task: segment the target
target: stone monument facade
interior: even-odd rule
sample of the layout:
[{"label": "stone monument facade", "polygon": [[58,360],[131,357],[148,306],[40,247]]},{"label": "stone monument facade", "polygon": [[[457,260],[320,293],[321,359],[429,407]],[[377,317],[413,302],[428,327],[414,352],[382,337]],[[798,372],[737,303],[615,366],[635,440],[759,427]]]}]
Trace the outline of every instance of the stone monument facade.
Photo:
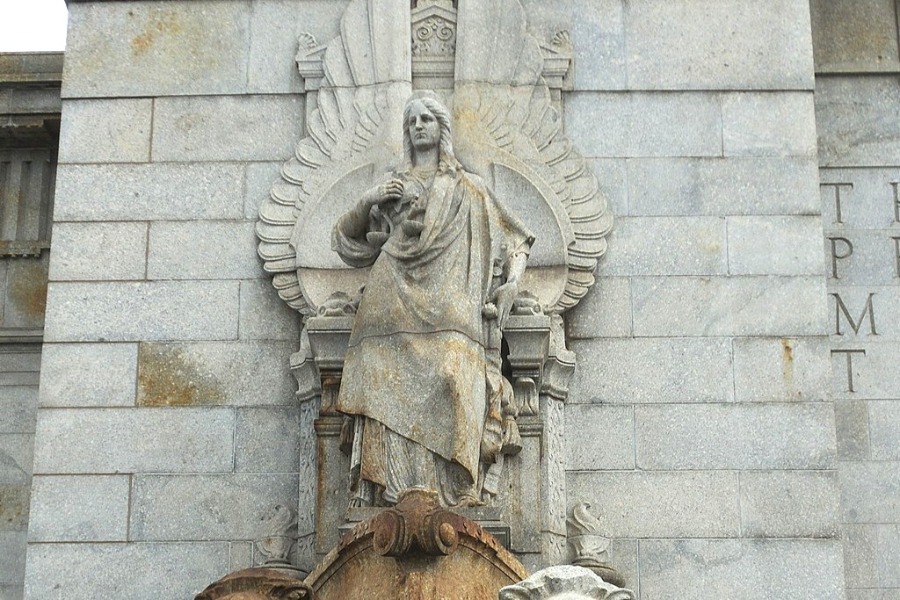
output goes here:
[{"label": "stone monument facade", "polygon": [[[543,531],[561,554],[566,531],[565,517],[583,501],[591,505],[596,562],[610,561],[640,598],[891,598],[900,586],[897,569],[898,466],[892,299],[897,288],[895,247],[896,3],[778,0],[521,0],[522,28],[539,46],[515,65],[541,64],[514,82],[545,83],[540,105],[560,116],[550,136],[564,136],[585,160],[567,174],[596,183],[616,221],[602,262],[586,266],[567,234],[526,222],[536,239],[525,274],[559,282],[579,300],[554,313],[545,288],[535,288],[548,331],[546,360],[509,358],[514,394],[537,399],[536,414],[517,416],[525,457],[539,470],[520,470],[521,484],[542,490],[558,481],[554,527]],[[341,416],[323,419],[318,410],[337,400],[341,361],[339,341],[352,330],[352,301],[364,278],[330,251],[331,227],[349,206],[328,200],[364,194],[335,174],[321,214],[293,241],[324,240],[299,268],[271,268],[279,254],[258,256],[257,222],[279,190],[292,208],[301,195],[328,187],[299,185],[305,139],[332,151],[330,76],[347,75],[327,60],[350,26],[342,20],[354,3],[341,0],[69,0],[70,24],[62,88],[62,118],[23,594],[24,598],[190,598],[229,572],[263,564],[271,552],[308,571],[328,548],[318,547],[317,500],[346,509],[347,480],[316,458],[340,455]],[[400,116],[411,90],[431,89],[445,102],[461,79],[474,123],[496,123],[498,74],[477,69],[511,46],[491,44],[512,31],[464,36],[504,22],[506,3],[491,3],[497,18],[468,24],[467,2],[397,2],[388,28],[404,26],[411,34],[375,44],[356,35],[340,45],[351,54],[361,46],[409,58],[409,72],[351,72],[350,77],[387,90],[380,101],[358,104],[396,121],[382,130],[360,112],[358,138],[383,165],[359,178],[369,185],[402,153]],[[480,126],[456,152],[518,216],[540,215],[542,190],[515,165],[495,159],[523,142],[505,129]],[[264,518],[278,505],[298,508],[293,548],[273,550]],[[287,218],[272,211],[273,225],[294,231],[293,207]],[[553,224],[590,218],[548,210]],[[530,571],[544,566],[540,549],[522,561]],[[334,281],[344,281],[348,302],[332,296]],[[496,168],[476,160],[493,146]],[[541,422],[542,405],[555,411]]]}]

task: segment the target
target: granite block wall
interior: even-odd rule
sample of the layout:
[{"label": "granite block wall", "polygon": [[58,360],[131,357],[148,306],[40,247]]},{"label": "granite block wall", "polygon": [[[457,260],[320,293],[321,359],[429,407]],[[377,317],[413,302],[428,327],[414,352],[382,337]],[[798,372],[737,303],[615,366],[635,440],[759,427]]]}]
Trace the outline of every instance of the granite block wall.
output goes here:
[{"label": "granite block wall", "polygon": [[900,207],[897,191],[900,169],[897,139],[897,116],[900,112],[900,60],[897,31],[897,4],[891,0],[865,2],[813,2],[819,156],[829,310],[828,332],[834,372],[833,385],[837,430],[837,462],[841,491],[841,514],[848,599],[900,598],[900,415],[900,382],[896,367],[900,349],[900,332],[897,328],[900,307]]},{"label": "granite block wall", "polygon": [[[830,320],[818,175],[815,86],[810,9],[808,0],[524,0],[532,29],[545,35],[568,29],[575,53],[574,90],[563,97],[567,132],[598,174],[617,221],[594,291],[567,318],[569,344],[580,357],[566,414],[568,499],[590,501],[612,542],[611,558],[643,600],[678,598],[844,598],[847,502],[861,515],[851,538],[860,561],[897,542],[896,529],[878,527],[893,506],[858,480],[885,482],[891,427],[874,428],[865,450],[883,458],[844,470],[843,452],[864,450],[840,434],[841,426],[873,410],[897,422],[889,403],[838,404],[838,432],[832,398]],[[254,253],[256,209],[303,130],[304,88],[292,65],[298,33],[308,31],[324,42],[335,35],[345,2],[332,0],[139,0],[126,2],[72,1],[63,90],[63,119],[41,389],[35,429],[34,488],[25,581],[25,598],[187,598],[230,570],[251,565],[261,516],[277,502],[310,506],[312,415],[296,407],[286,363],[299,337],[298,319],[278,300]],[[871,570],[897,577],[885,558],[872,559]]]}]

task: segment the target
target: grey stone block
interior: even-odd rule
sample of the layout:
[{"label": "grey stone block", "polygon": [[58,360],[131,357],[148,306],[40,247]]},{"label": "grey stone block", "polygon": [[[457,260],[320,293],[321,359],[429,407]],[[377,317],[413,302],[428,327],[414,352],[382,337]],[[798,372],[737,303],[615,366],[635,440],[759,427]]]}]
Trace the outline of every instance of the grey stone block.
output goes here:
[{"label": "grey stone block", "polygon": [[878,541],[876,566],[878,575],[879,586],[889,588],[900,588],[900,525],[885,525],[877,526],[877,537]]},{"label": "grey stone block", "polygon": [[727,218],[728,254],[728,269],[731,274],[740,275],[816,275],[822,273],[824,265],[821,254],[822,222],[818,216],[763,216],[743,217],[735,216]]},{"label": "grey stone block", "polygon": [[95,165],[63,165],[58,168],[54,213],[55,221],[179,220],[240,218],[243,213],[242,183],[244,170],[237,164],[196,164]]},{"label": "grey stone block", "polygon": [[106,5],[80,3],[72,7],[69,14],[69,33],[63,79],[63,97],[163,96],[170,94],[212,94],[243,93],[246,88],[250,2],[217,2],[209,0],[161,4],[146,1]]},{"label": "grey stone block", "polygon": [[[841,286],[889,286],[896,285],[899,266],[898,248],[892,238],[900,238],[900,231],[888,229],[846,229],[831,225],[831,229],[826,229],[824,250],[825,268],[829,286],[839,292]],[[868,202],[870,206],[878,202]]]},{"label": "grey stone block", "polygon": [[64,103],[60,131],[59,161],[63,163],[134,162],[147,162],[150,158],[150,144],[153,100],[149,98],[133,99],[120,98],[113,100],[69,100]]},{"label": "grey stone block", "polygon": [[34,435],[29,433],[22,434],[0,434],[0,484],[26,484],[30,481],[32,470],[34,443]]},{"label": "grey stone block", "polygon": [[[857,286],[829,284],[828,305],[829,318],[828,331],[835,343],[843,343],[879,341],[900,341],[900,320],[891,317],[900,313],[900,286],[895,285],[883,286]],[[840,305],[836,295],[840,298]]]},{"label": "grey stone block", "polygon": [[633,469],[635,465],[634,426],[634,418],[633,407],[619,406],[573,404],[566,407],[565,412],[566,421],[565,426],[566,461],[565,468],[570,471],[580,470],[585,471],[627,469]]},{"label": "grey stone block", "polygon": [[[856,230],[889,230],[895,227],[897,198],[894,194],[894,184],[899,180],[896,169],[892,168],[856,168],[852,169],[832,168],[824,168],[820,170],[820,192],[823,224],[827,234],[835,235]],[[840,218],[838,214],[838,204],[840,204]],[[868,235],[875,235],[874,231],[869,231]],[[841,198],[838,203],[838,191]]]},{"label": "grey stone block", "polygon": [[127,541],[128,531],[130,484],[130,475],[111,475],[107,476],[39,476],[34,478],[32,488],[31,514],[28,529],[30,542],[76,542],[99,541]]},{"label": "grey stone block", "polygon": [[579,304],[577,308],[569,312],[566,319],[567,331],[570,339],[606,337],[631,337],[632,331],[630,280],[624,277],[600,277],[586,297]]},{"label": "grey stone block", "polygon": [[46,341],[110,341],[204,339],[235,339],[237,335],[238,313],[238,281],[188,281],[184,282],[163,282],[55,283],[51,285],[50,299],[45,336]]},{"label": "grey stone block", "polygon": [[[237,411],[235,438],[235,472],[270,473],[297,473],[300,468],[300,440],[301,434],[299,406],[294,406],[265,408],[244,408]],[[301,435],[312,435],[313,431],[304,431]]]},{"label": "grey stone block", "polygon": [[137,406],[257,405],[292,404],[294,396],[295,385],[288,369],[293,344],[286,342],[204,342],[182,343],[144,343],[140,345],[138,356]]},{"label": "grey stone block", "polygon": [[44,315],[46,306],[47,283],[49,254],[44,252],[41,258],[18,258],[8,264],[6,270],[8,285],[5,290],[0,289],[0,295],[5,295],[2,308],[2,324],[4,328],[41,329],[44,325]]},{"label": "grey stone block", "polygon": [[0,532],[18,532],[27,530],[29,518],[29,506],[30,482],[22,484],[17,483],[11,484],[0,484]]},{"label": "grey stone block", "polygon": [[737,600],[751,600],[757,598],[814,598],[824,600],[844,600],[840,542],[830,540],[696,540],[643,540],[638,543],[641,560],[641,587],[643,600],[660,600],[671,598],[673,590],[679,590],[679,599],[698,600],[715,597]]},{"label": "grey stone block", "polygon": [[703,92],[687,93],[643,93],[639,92],[617,93],[577,92],[566,98],[566,128],[574,143],[585,156],[592,158],[697,156],[722,156],[722,125],[720,103],[717,95]]},{"label": "grey stone block", "polygon": [[294,145],[301,137],[304,107],[303,98],[295,95],[276,95],[272,96],[226,96],[167,98],[156,99],[154,111],[153,161],[207,161],[283,160],[290,156]]},{"label": "grey stone block", "polygon": [[900,600],[900,588],[894,589],[847,589],[847,600]]},{"label": "grey stone block", "polygon": [[30,547],[26,563],[25,598],[34,600],[57,597],[69,600],[95,600],[99,598],[115,598],[123,600],[144,600],[149,596],[161,598],[192,598],[212,582],[224,576],[229,570],[229,544],[225,542],[212,543],[145,543],[35,544]]},{"label": "grey stone block", "polygon": [[11,345],[0,350],[0,373],[35,373],[40,371],[41,367],[41,348],[26,347],[23,350],[21,346]]},{"label": "grey stone block", "polygon": [[746,537],[791,538],[814,538],[836,537],[840,531],[840,514],[838,481],[836,472],[792,471],[740,472],[742,527],[742,535]]},{"label": "grey stone block", "polygon": [[0,389],[9,386],[29,386],[36,387],[39,382],[39,373],[26,372],[0,373]]},{"label": "grey stone block", "polygon": [[765,9],[737,0],[698,3],[690,0],[659,2],[652,0],[634,0],[627,3],[626,20],[628,59],[627,69],[629,87],[639,89],[810,89],[813,84],[812,52],[808,4],[801,0],[778,0],[768,3]]},{"label": "grey stone block", "polygon": [[816,182],[816,164],[813,158],[783,158],[743,157],[739,158],[648,158],[628,160],[627,178],[629,190],[629,214],[637,216],[670,215],[753,215],[817,214],[821,209]]},{"label": "grey stone block", "polygon": [[253,223],[238,221],[197,221],[193,222],[164,222],[151,224],[147,260],[147,276],[151,279],[248,279],[264,277],[262,265],[256,255],[257,240]]},{"label": "grey stone block", "polygon": [[281,300],[269,279],[240,281],[240,290],[239,338],[250,340],[287,340],[297,343],[300,338],[300,315]]},{"label": "grey stone block", "polygon": [[135,476],[131,518],[130,539],[143,541],[224,540],[256,540],[266,533],[263,518],[276,505],[297,506],[297,476],[290,474],[239,474],[184,476]]},{"label": "grey stone block", "polygon": [[900,511],[900,462],[845,462],[840,464],[839,475],[842,498],[843,518],[844,523],[894,523]]},{"label": "grey stone block", "polygon": [[251,93],[294,93],[302,91],[303,86],[293,58],[298,49],[298,38],[301,33],[309,33],[320,43],[325,43],[338,36],[340,19],[347,5],[347,0],[309,0],[299,4],[294,0],[255,0],[250,3],[251,13],[250,25],[251,29],[248,77],[248,88]]},{"label": "grey stone block", "polygon": [[630,338],[620,340],[612,339],[572,342],[571,347],[578,354],[579,359],[569,399],[571,403],[605,402],[629,404],[636,403],[669,403],[682,402],[689,398],[693,402],[715,402],[730,401],[733,397],[732,362],[730,341],[719,338],[690,339],[680,338]]},{"label": "grey stone block", "polygon": [[873,401],[868,403],[869,423],[869,435],[871,447],[871,456],[873,460],[900,461],[900,402],[894,401]]},{"label": "grey stone block", "polygon": [[232,572],[243,569],[254,567],[254,542],[232,542],[230,546],[230,568]]},{"label": "grey stone block", "polygon": [[569,472],[566,477],[568,503],[573,504],[576,500],[585,500],[591,503],[601,524],[601,533],[605,536],[617,538],[672,537],[692,536],[733,537],[739,535],[738,483],[736,474],[724,471],[668,473],[635,471],[631,472]]},{"label": "grey stone block", "polygon": [[831,363],[828,339],[824,337],[808,337],[804,338],[737,338],[733,339],[735,400],[740,402],[763,401],[824,400],[830,398]]},{"label": "grey stone block", "polygon": [[233,468],[234,413],[230,408],[147,408],[140,409],[46,409],[41,411],[36,433],[34,472],[38,474],[78,474],[228,472]]},{"label": "grey stone block", "polygon": [[137,365],[137,344],[44,344],[40,405],[44,407],[72,407],[133,406],[135,402],[135,392]]},{"label": "grey stone block", "polygon": [[869,417],[866,401],[856,400],[839,400],[834,403],[836,427],[837,455],[840,460],[865,460],[871,458],[871,452],[869,438]]},{"label": "grey stone block", "polygon": [[259,219],[259,207],[270,195],[273,184],[281,180],[280,173],[282,162],[253,162],[246,165],[244,191],[244,218],[254,220]]},{"label": "grey stone block", "polygon": [[[569,26],[574,55],[574,84],[576,90],[623,90],[627,88],[626,63],[626,39],[624,25],[624,8],[622,2],[605,0],[573,0],[571,11],[571,22]],[[529,21],[533,10],[529,5]]]},{"label": "grey stone block", "polygon": [[655,406],[640,406],[635,408],[637,466],[644,469],[805,469],[834,468],[835,448],[833,411],[827,403],[755,404],[694,404]]},{"label": "grey stone block", "polygon": [[[835,399],[850,399],[863,398],[875,400],[894,400],[900,397],[900,372],[896,368],[896,359],[900,352],[900,342],[876,341],[871,336],[867,339],[842,342],[834,340],[832,346],[833,392]],[[853,391],[850,391],[848,376],[848,360],[852,366]]]},{"label": "grey stone block", "polygon": [[900,163],[900,90],[893,75],[861,77],[819,77],[816,82],[816,118],[819,139],[818,150],[820,165],[824,167],[851,166],[892,166]]},{"label": "grey stone block", "polygon": [[5,385],[0,388],[0,433],[10,433],[14,434],[33,433],[35,426],[35,416],[38,404],[38,390],[36,385]]},{"label": "grey stone block", "polygon": [[877,587],[878,583],[876,562],[877,542],[877,525],[858,525],[844,523],[843,528],[844,568],[847,588],[860,587]]},{"label": "grey stone block", "polygon": [[610,212],[615,216],[628,215],[628,202],[627,159],[608,159],[596,158],[586,160],[587,167],[597,176],[599,186],[606,196]]},{"label": "grey stone block", "polygon": [[848,0],[811,0],[810,5],[815,63],[817,73],[827,73],[896,70],[900,67],[900,49],[897,38],[895,5],[893,0],[867,0],[863,2]]},{"label": "grey stone block", "polygon": [[820,335],[825,329],[826,303],[824,280],[820,277],[760,277],[737,276],[728,278],[670,277],[632,279],[634,333],[638,336],[789,336]]},{"label": "grey stone block", "polygon": [[723,143],[725,156],[792,156],[811,157],[816,155],[816,123],[812,92],[783,92],[779,93],[730,93],[723,96],[722,105]]},{"label": "grey stone block", "polygon": [[14,600],[17,596],[2,594],[15,585],[21,585],[24,578],[25,570],[26,543],[27,535],[25,531],[0,531],[0,598]]},{"label": "grey stone block", "polygon": [[53,249],[49,274],[50,280],[132,280],[143,279],[146,273],[147,223],[126,223],[56,223],[53,232]]},{"label": "grey stone block", "polygon": [[[604,275],[624,276],[641,275],[711,275],[728,273],[725,220],[717,217],[625,217],[616,219],[615,227],[609,238],[609,249],[605,258],[599,267],[599,272]],[[820,246],[817,242],[815,257],[820,260]]]}]

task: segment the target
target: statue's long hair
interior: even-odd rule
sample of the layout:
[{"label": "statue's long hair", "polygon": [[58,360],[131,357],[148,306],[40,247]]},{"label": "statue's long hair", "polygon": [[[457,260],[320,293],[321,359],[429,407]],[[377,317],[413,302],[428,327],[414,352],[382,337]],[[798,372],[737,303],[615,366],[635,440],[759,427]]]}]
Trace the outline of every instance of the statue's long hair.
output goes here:
[{"label": "statue's long hair", "polygon": [[452,118],[449,111],[437,98],[432,91],[420,91],[413,94],[406,104],[403,115],[403,140],[405,160],[404,170],[410,170],[414,165],[414,148],[409,129],[409,121],[413,102],[420,102],[435,116],[440,128],[439,153],[439,170],[443,172],[452,171],[462,168],[455,156],[452,141]]}]

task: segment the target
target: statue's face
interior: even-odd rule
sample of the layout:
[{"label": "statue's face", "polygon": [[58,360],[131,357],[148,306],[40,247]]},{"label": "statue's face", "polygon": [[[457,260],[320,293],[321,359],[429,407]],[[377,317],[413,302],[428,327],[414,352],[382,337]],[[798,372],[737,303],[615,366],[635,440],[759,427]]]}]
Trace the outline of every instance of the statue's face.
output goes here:
[{"label": "statue's face", "polygon": [[413,101],[410,106],[409,115],[409,119],[407,125],[410,138],[416,151],[430,150],[438,146],[440,142],[440,124],[434,115],[420,101]]}]

